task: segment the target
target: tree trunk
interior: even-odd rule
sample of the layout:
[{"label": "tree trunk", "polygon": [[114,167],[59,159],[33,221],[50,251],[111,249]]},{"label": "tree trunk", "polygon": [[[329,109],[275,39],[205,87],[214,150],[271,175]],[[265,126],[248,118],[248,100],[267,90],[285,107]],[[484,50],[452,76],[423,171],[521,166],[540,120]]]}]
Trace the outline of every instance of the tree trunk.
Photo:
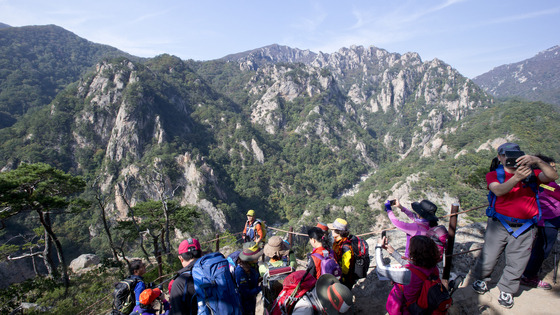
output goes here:
[{"label": "tree trunk", "polygon": [[43,260],[45,265],[47,269],[47,276],[50,278],[54,278],[58,276],[57,273],[56,269],[53,262],[51,258],[51,239],[49,235],[45,229],[44,236],[44,238],[45,246],[43,250]]},{"label": "tree trunk", "polygon": [[163,273],[162,264],[161,253],[159,249],[159,237],[158,235],[154,235],[153,237],[152,235],[153,240],[154,250],[154,255],[156,259],[158,267],[158,277],[162,277]]},{"label": "tree trunk", "polygon": [[145,256],[148,261],[149,261],[149,255],[146,250],[144,246],[143,239],[140,228],[138,224],[134,215],[134,212],[128,201],[125,197],[124,192],[125,189],[122,188],[120,184],[119,183],[120,192],[121,190],[120,195],[123,200],[127,206],[131,214],[131,218],[134,225],[139,235],[140,241],[140,245],[141,249]]},{"label": "tree trunk", "polygon": [[59,259],[60,264],[62,268],[63,277],[62,279],[66,289],[67,290],[69,286],[69,279],[67,267],[65,261],[61,244],[51,227],[50,222],[49,214],[47,213],[45,214],[42,210],[37,210],[38,215],[39,213],[39,218],[46,232],[53,241],[55,245]]},{"label": "tree trunk", "polygon": [[115,247],[113,242],[112,237],[106,217],[106,211],[100,195],[96,194],[96,198],[98,202],[99,206],[101,210],[101,216],[106,235],[107,235],[109,243],[109,245],[112,251],[113,257],[117,262],[119,260],[117,251]]}]

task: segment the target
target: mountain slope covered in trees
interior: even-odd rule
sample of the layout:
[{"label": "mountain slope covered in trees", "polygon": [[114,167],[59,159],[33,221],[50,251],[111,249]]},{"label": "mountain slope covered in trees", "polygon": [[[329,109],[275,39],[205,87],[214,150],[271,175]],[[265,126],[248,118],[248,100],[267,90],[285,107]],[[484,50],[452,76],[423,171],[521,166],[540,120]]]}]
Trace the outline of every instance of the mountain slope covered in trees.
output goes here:
[{"label": "mountain slope covered in trees", "polygon": [[55,95],[64,89],[66,85],[76,81],[87,71],[99,61],[106,57],[125,56],[138,59],[110,46],[92,43],[64,29],[54,25],[45,26],[7,27],[0,28],[0,128],[9,126],[29,110],[48,105]]}]

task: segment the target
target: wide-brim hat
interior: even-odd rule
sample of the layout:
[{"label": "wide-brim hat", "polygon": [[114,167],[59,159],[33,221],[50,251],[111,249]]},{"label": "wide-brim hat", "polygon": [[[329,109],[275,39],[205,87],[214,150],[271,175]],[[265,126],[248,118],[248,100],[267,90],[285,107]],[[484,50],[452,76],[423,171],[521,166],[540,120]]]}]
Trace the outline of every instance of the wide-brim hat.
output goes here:
[{"label": "wide-brim hat", "polygon": [[239,259],[250,262],[257,261],[263,253],[263,250],[259,249],[249,248],[245,248],[239,255]]},{"label": "wide-brim hat", "polygon": [[353,295],[349,288],[339,282],[339,280],[334,276],[330,274],[323,274],[318,278],[316,285],[316,290],[317,296],[321,305],[329,315],[344,313],[350,309],[353,303]]},{"label": "wide-brim hat", "polygon": [[335,230],[346,231],[348,230],[348,224],[346,220],[339,218],[338,218],[331,224],[329,224],[327,225],[329,229]]},{"label": "wide-brim hat", "polygon": [[416,202],[412,203],[412,207],[415,212],[423,218],[429,221],[437,221],[438,219],[435,215],[435,214],[437,210],[437,206],[430,201],[428,200],[423,200],[420,202]]},{"label": "wide-brim hat", "polygon": [[280,237],[278,236],[274,236],[269,239],[267,243],[264,247],[264,254],[269,257],[289,255],[290,245],[286,242]]}]

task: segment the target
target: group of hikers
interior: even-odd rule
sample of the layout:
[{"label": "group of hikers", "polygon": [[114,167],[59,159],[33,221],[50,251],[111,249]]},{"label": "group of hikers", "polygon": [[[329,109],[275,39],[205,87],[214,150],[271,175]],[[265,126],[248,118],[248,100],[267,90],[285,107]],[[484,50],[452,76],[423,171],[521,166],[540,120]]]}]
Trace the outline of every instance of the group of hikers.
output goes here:
[{"label": "group of hikers", "polygon": [[[369,247],[363,239],[351,234],[346,220],[339,218],[328,224],[320,223],[306,230],[312,251],[307,256],[307,267],[297,271],[297,261],[291,245],[279,236],[266,237],[267,232],[264,223],[256,218],[254,210],[249,210],[243,233],[243,248],[225,257],[220,252],[203,254],[199,241],[194,238],[183,240],[178,246],[178,257],[182,266],[168,286],[169,302],[160,288],[147,288],[141,278],[146,269],[139,259],[130,264],[131,276],[126,279],[130,294],[135,299],[127,304],[128,310],[123,309],[123,303],[114,303],[114,314],[240,314],[255,314],[258,293],[262,295],[265,314],[340,314],[353,312],[354,297],[351,289],[358,280],[367,276],[370,264]],[[498,147],[497,155],[486,178],[489,191],[488,223],[484,238],[484,245],[473,272],[475,279],[471,286],[477,293],[483,294],[489,290],[488,282],[501,254],[505,254],[505,265],[497,285],[500,290],[499,305],[510,309],[520,284],[536,288],[551,289],[551,285],[539,279],[538,274],[542,264],[553,248],[560,224],[560,187],[554,182],[558,177],[553,159],[542,156],[525,155],[516,143],[506,143]],[[387,216],[396,228],[406,234],[406,243],[403,256],[393,248],[383,231],[375,247],[376,274],[379,280],[390,280],[392,285],[385,307],[389,314],[445,314],[452,303],[451,295],[462,281],[461,275],[443,285],[441,277],[448,235],[447,229],[438,223],[437,206],[429,200],[411,203],[412,211],[403,206],[397,198],[384,203]],[[392,208],[399,209],[411,222],[400,221]],[[398,264],[390,264],[390,260],[383,257],[383,250],[387,251]]]}]

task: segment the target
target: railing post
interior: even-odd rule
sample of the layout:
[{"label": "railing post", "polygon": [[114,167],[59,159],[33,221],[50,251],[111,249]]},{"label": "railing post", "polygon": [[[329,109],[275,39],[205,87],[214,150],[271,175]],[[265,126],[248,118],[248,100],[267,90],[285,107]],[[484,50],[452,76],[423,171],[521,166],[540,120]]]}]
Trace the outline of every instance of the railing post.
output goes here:
[{"label": "railing post", "polygon": [[216,252],[218,252],[220,247],[219,248],[220,237],[219,239],[220,235],[218,232],[216,235]]},{"label": "railing post", "polygon": [[289,229],[290,233],[288,235],[288,242],[292,248],[293,244],[292,245],[293,238],[293,227],[290,227]]},{"label": "railing post", "polygon": [[453,203],[451,210],[451,216],[449,222],[447,245],[445,253],[445,263],[443,272],[442,277],[442,283],[448,288],[448,283],[452,266],[452,258],[454,246],[456,227],[457,227],[458,215],[455,215],[458,213],[459,205],[458,203]]}]

